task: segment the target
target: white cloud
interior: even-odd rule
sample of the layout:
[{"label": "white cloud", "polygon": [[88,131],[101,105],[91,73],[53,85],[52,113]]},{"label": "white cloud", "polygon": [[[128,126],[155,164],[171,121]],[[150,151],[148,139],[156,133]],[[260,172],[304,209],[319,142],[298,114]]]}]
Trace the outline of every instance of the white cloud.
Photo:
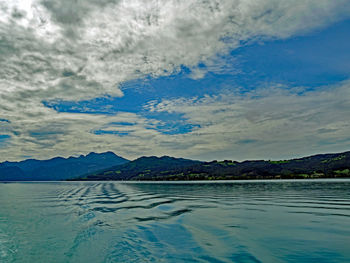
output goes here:
[{"label": "white cloud", "polygon": [[326,87],[321,87],[315,91],[308,91],[302,88],[285,89],[282,85],[263,89],[258,89],[249,93],[240,94],[226,93],[215,96],[206,96],[202,98],[164,100],[160,102],[151,102],[145,107],[151,111],[183,114],[188,123],[194,124],[201,127],[187,134],[175,137],[182,139],[180,145],[190,145],[179,150],[186,156],[195,156],[199,158],[210,159],[216,156],[223,158],[230,156],[235,159],[289,158],[309,154],[331,151],[341,151],[348,150],[350,143],[350,124],[347,120],[350,113],[350,81],[338,86]]},{"label": "white cloud", "polygon": [[[346,0],[302,0],[298,1],[280,0],[209,0],[205,1],[191,0],[146,1],[140,0],[94,0],[78,1],[64,0],[60,1],[44,0],[0,0],[0,117],[11,121],[6,130],[12,137],[10,146],[2,151],[2,155],[14,159],[27,155],[42,157],[73,154],[77,151],[104,150],[113,146],[116,151],[134,156],[130,150],[122,148],[125,144],[119,137],[110,135],[94,135],[89,131],[106,125],[122,116],[85,115],[62,113],[58,113],[42,105],[42,101],[61,99],[77,101],[107,95],[124,96],[119,87],[121,83],[149,75],[156,77],[172,74],[180,70],[181,65],[195,69],[199,62],[207,64],[207,70],[219,71],[228,69],[223,65],[216,65],[222,55],[229,50],[239,47],[243,42],[274,38],[285,38],[329,24],[350,15],[350,2]],[[147,152],[142,150],[149,146],[155,153],[165,152],[166,146],[182,140],[175,136],[170,138],[146,128],[150,121],[136,115],[129,115],[142,123],[130,134],[141,140],[135,139],[134,155]],[[197,78],[205,75],[205,71],[197,69],[192,77]],[[192,151],[206,147],[201,145],[202,139],[193,139],[198,142]],[[144,142],[145,137],[152,142],[152,146]],[[36,131],[43,132],[40,137]],[[224,128],[226,120],[222,119]]]},{"label": "white cloud", "polygon": [[[225,158],[239,159],[286,158],[322,152],[343,151],[349,149],[350,125],[347,120],[350,113],[350,83],[346,82],[339,86],[321,87],[314,91],[307,91],[302,88],[289,88],[278,86],[255,90],[249,93],[225,93],[214,96],[205,96],[201,98],[165,100],[159,102],[153,101],[144,107],[149,112],[183,114],[186,123],[196,125],[192,131],[184,134],[167,135],[156,129],[161,121],[145,118],[133,113],[120,113],[114,116],[110,115],[66,113],[58,113],[43,107],[36,110],[40,118],[36,116],[17,119],[10,123],[5,122],[6,133],[13,136],[8,148],[0,148],[0,157],[5,158],[20,159],[28,155],[38,158],[60,155],[67,156],[74,154],[83,154],[93,150],[98,152],[112,150],[128,158],[135,158],[141,155],[169,155],[202,159]],[[122,134],[106,134],[100,135],[93,133],[100,130]]]}]

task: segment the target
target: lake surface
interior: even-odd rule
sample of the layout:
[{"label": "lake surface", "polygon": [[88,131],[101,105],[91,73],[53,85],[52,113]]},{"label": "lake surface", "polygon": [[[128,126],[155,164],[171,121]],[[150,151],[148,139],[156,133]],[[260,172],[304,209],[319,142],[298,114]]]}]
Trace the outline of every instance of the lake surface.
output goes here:
[{"label": "lake surface", "polygon": [[27,262],[31,263],[78,262],[86,263],[113,262],[296,262],[350,262],[350,180],[305,180],[301,181],[246,181],[207,183],[145,183],[89,182],[6,183],[0,183],[0,262]]}]

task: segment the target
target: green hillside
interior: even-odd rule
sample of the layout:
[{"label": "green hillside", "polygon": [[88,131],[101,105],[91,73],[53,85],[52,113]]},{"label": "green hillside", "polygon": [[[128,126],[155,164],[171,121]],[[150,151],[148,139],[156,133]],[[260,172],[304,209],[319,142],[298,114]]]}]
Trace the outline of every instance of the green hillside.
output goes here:
[{"label": "green hillside", "polygon": [[143,157],[125,164],[116,166],[75,179],[78,180],[224,180],[247,179],[291,179],[296,178],[300,179],[307,178],[333,178],[350,177],[350,151],[345,153],[316,155],[298,159],[275,161],[266,161],[262,160],[252,161],[237,162],[229,160],[221,161],[203,162],[167,157]]}]

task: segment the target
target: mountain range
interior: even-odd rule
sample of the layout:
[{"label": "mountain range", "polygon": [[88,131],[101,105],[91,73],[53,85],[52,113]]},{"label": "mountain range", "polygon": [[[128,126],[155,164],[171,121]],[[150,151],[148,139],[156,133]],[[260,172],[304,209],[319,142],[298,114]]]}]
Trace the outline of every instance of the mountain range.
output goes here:
[{"label": "mountain range", "polygon": [[65,158],[61,157],[57,157],[47,160],[28,159],[20,162],[6,162],[0,163],[0,181],[51,181],[64,180],[77,177],[85,174],[90,173],[116,165],[128,162],[129,161],[117,155],[112,152],[98,153],[91,152],[85,156],[73,157]]},{"label": "mountain range", "polygon": [[148,157],[141,157],[135,160],[131,161],[119,156],[112,152],[98,153],[92,153],[85,156],[73,157],[66,158],[58,157],[47,160],[40,160],[30,159],[18,162],[6,162],[0,163],[0,181],[35,181],[86,180],[90,181],[111,180],[222,180],[249,179],[282,179],[305,178],[333,178],[350,177],[350,152],[330,154],[320,154],[296,159],[276,161],[271,161],[259,160],[238,162],[229,160],[205,162],[180,158],[176,158],[167,156],[159,157],[154,156]]},{"label": "mountain range", "polygon": [[321,154],[297,159],[277,161],[266,161],[262,160],[238,162],[229,160],[219,161],[203,162],[165,156],[161,157],[143,157],[127,163],[109,168],[77,178],[75,180],[209,180],[262,179],[324,178],[346,177],[350,177],[350,152],[330,154]]}]

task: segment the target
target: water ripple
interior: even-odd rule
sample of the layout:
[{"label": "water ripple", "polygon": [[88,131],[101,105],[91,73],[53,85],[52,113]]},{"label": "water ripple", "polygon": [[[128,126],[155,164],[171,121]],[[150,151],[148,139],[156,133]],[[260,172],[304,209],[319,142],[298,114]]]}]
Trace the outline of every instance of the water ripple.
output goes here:
[{"label": "water ripple", "polygon": [[329,260],[326,255],[331,255],[338,262],[350,262],[350,180],[315,180],[313,181],[282,181],[198,183],[163,183],[81,182],[33,183],[22,183],[0,184],[0,262],[162,262],[320,262]]}]

